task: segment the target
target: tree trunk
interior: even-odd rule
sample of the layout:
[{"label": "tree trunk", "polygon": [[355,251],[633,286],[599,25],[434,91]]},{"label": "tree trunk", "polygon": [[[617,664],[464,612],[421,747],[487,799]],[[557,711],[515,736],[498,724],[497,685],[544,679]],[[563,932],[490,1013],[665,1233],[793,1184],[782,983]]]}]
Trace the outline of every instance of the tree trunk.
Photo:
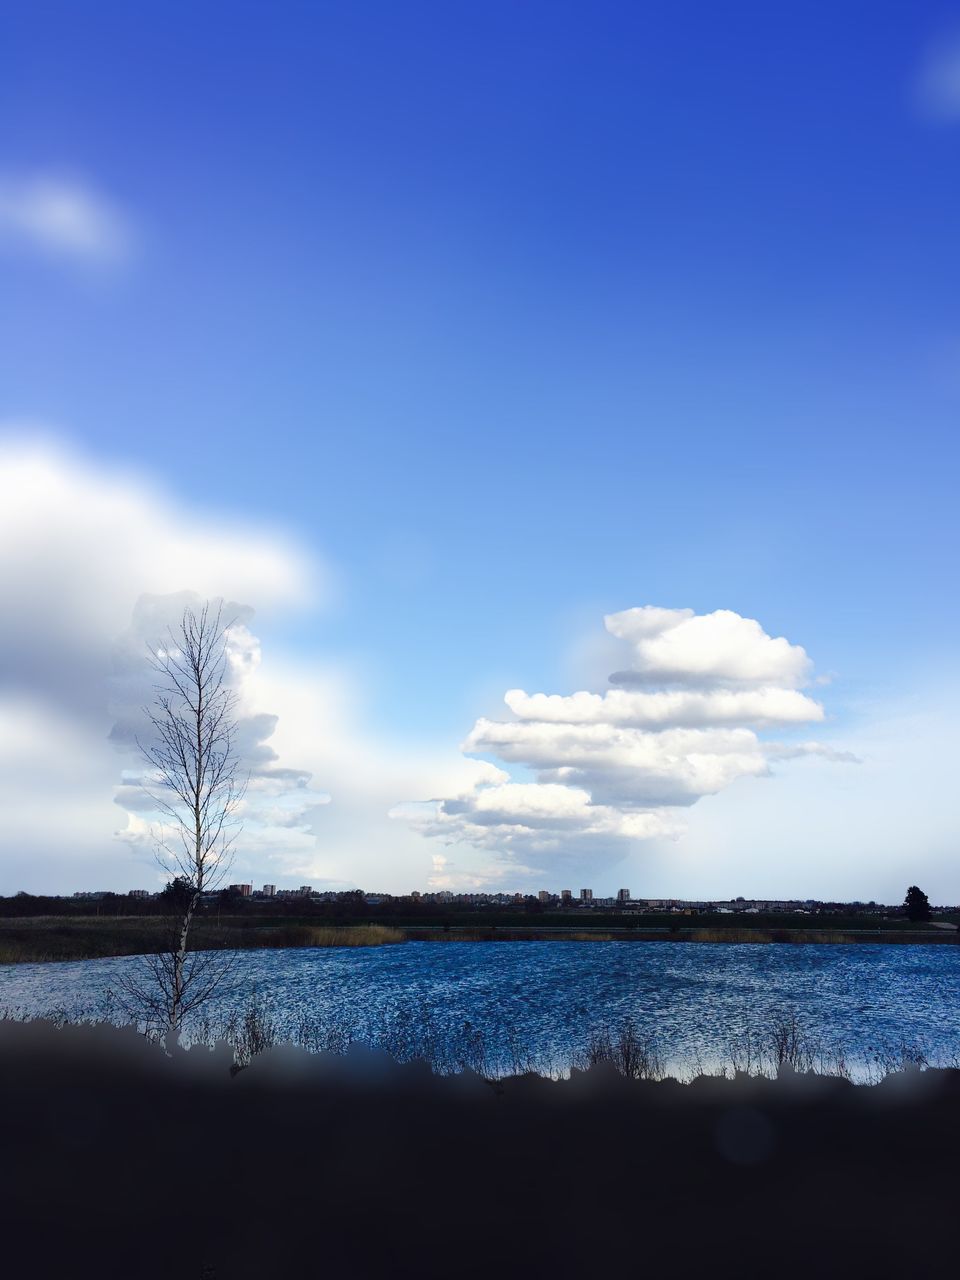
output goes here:
[{"label": "tree trunk", "polygon": [[179,1036],[183,995],[183,978],[188,945],[188,937],[193,915],[199,899],[199,892],[194,892],[191,897],[181,925],[177,949],[174,956],[173,977],[169,1015],[170,1027],[175,1039]]}]

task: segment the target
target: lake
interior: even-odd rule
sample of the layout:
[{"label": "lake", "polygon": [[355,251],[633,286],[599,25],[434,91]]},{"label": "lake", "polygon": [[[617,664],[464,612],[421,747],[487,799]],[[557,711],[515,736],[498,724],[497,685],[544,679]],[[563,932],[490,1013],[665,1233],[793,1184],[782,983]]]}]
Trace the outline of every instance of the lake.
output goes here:
[{"label": "lake", "polygon": [[[562,942],[415,942],[381,947],[243,951],[236,954],[240,983],[235,993],[218,997],[208,1012],[213,1024],[255,1001],[285,1036],[298,1037],[316,1047],[337,1047],[352,1039],[378,1043],[407,1058],[428,1050],[441,1061],[451,1046],[464,1047],[497,1074],[525,1065],[562,1073],[598,1030],[631,1018],[642,1035],[653,1037],[672,1073],[689,1074],[698,1066],[745,1065],[747,1049],[755,1058],[776,1019],[795,1014],[808,1044],[827,1059],[842,1051],[860,1079],[907,1048],[934,1065],[951,1065],[960,1058],[960,948],[943,946],[692,944],[566,941]],[[103,1014],[105,995],[121,970],[141,962],[135,958],[0,967],[0,1008],[38,1016],[63,1009],[71,1018]]]}]

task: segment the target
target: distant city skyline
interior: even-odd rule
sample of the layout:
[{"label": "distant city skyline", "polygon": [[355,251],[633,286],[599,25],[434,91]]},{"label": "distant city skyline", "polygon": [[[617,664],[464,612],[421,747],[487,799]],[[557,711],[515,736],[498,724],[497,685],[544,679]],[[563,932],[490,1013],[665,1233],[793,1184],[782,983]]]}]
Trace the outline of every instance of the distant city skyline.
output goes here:
[{"label": "distant city skyline", "polygon": [[[903,906],[903,899],[887,901],[860,898],[838,899],[807,897],[771,897],[744,894],[712,896],[646,896],[621,888],[615,893],[596,892],[591,888],[548,890],[463,891],[414,889],[404,893],[361,889],[342,891],[324,890],[308,885],[280,887],[268,883],[258,887],[252,882],[231,884],[203,895],[208,901],[235,894],[245,899],[287,900],[301,898],[323,901],[348,900],[357,895],[370,906],[390,901],[425,901],[524,903],[533,902],[555,906],[577,908],[588,906],[626,908],[651,907],[655,908],[714,907],[723,910],[785,910],[837,905],[855,907],[898,909]],[[162,889],[149,890],[138,888],[124,891],[90,889],[44,895],[27,895],[93,900],[107,897],[140,899],[163,897]],[[955,906],[945,901],[932,905]]]},{"label": "distant city skyline", "polygon": [[156,884],[149,779],[135,749],[150,691],[143,653],[188,604],[223,598],[231,608],[230,665],[250,783],[232,877],[282,884],[538,892],[547,882],[719,899],[729,884],[772,898],[895,900],[912,881],[939,901],[960,900],[954,761],[960,694],[956,664],[960,362],[960,28],[931,6],[893,0],[880,18],[817,0],[796,14],[760,6],[677,9],[598,0],[588,14],[546,3],[405,9],[378,1],[233,16],[217,3],[187,15],[53,1],[0,16],[0,495],[0,805],[0,892]]}]

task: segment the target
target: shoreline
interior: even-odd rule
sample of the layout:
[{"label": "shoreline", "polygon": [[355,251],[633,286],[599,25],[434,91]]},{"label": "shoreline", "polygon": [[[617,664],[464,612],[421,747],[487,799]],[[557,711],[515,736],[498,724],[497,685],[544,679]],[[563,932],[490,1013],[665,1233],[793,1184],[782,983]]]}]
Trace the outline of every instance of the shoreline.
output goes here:
[{"label": "shoreline", "polygon": [[[955,928],[826,928],[731,925],[717,926],[667,924],[660,926],[513,925],[485,924],[390,925],[375,923],[332,924],[289,922],[261,923],[240,917],[227,922],[202,921],[193,931],[193,950],[229,950],[290,949],[394,945],[410,942],[585,942],[682,943],[706,945],[958,945],[960,934]],[[168,918],[134,917],[50,917],[0,918],[0,964],[72,962],[157,953],[163,949],[171,926]]]}]

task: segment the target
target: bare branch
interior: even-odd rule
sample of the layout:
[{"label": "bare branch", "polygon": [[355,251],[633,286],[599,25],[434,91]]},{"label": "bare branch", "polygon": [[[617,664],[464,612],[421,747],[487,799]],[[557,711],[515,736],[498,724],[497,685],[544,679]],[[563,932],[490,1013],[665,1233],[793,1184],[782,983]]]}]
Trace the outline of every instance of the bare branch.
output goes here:
[{"label": "bare branch", "polygon": [[222,966],[212,966],[195,954],[187,959],[189,930],[204,893],[220,884],[232,862],[234,843],[243,825],[237,813],[247,785],[237,781],[239,761],[236,751],[237,711],[236,696],[227,684],[226,632],[233,623],[223,624],[221,603],[214,613],[208,602],[197,611],[185,609],[177,629],[168,628],[162,643],[149,650],[149,665],[157,677],[153,706],[143,709],[153,732],[153,741],[136,743],[154,775],[154,791],[144,788],[164,822],[154,837],[157,860],[167,873],[183,881],[190,897],[172,949],[151,960],[149,992],[127,993],[140,1007],[163,1011],[169,1026],[178,1031],[185,1014],[210,997],[223,981]]}]

